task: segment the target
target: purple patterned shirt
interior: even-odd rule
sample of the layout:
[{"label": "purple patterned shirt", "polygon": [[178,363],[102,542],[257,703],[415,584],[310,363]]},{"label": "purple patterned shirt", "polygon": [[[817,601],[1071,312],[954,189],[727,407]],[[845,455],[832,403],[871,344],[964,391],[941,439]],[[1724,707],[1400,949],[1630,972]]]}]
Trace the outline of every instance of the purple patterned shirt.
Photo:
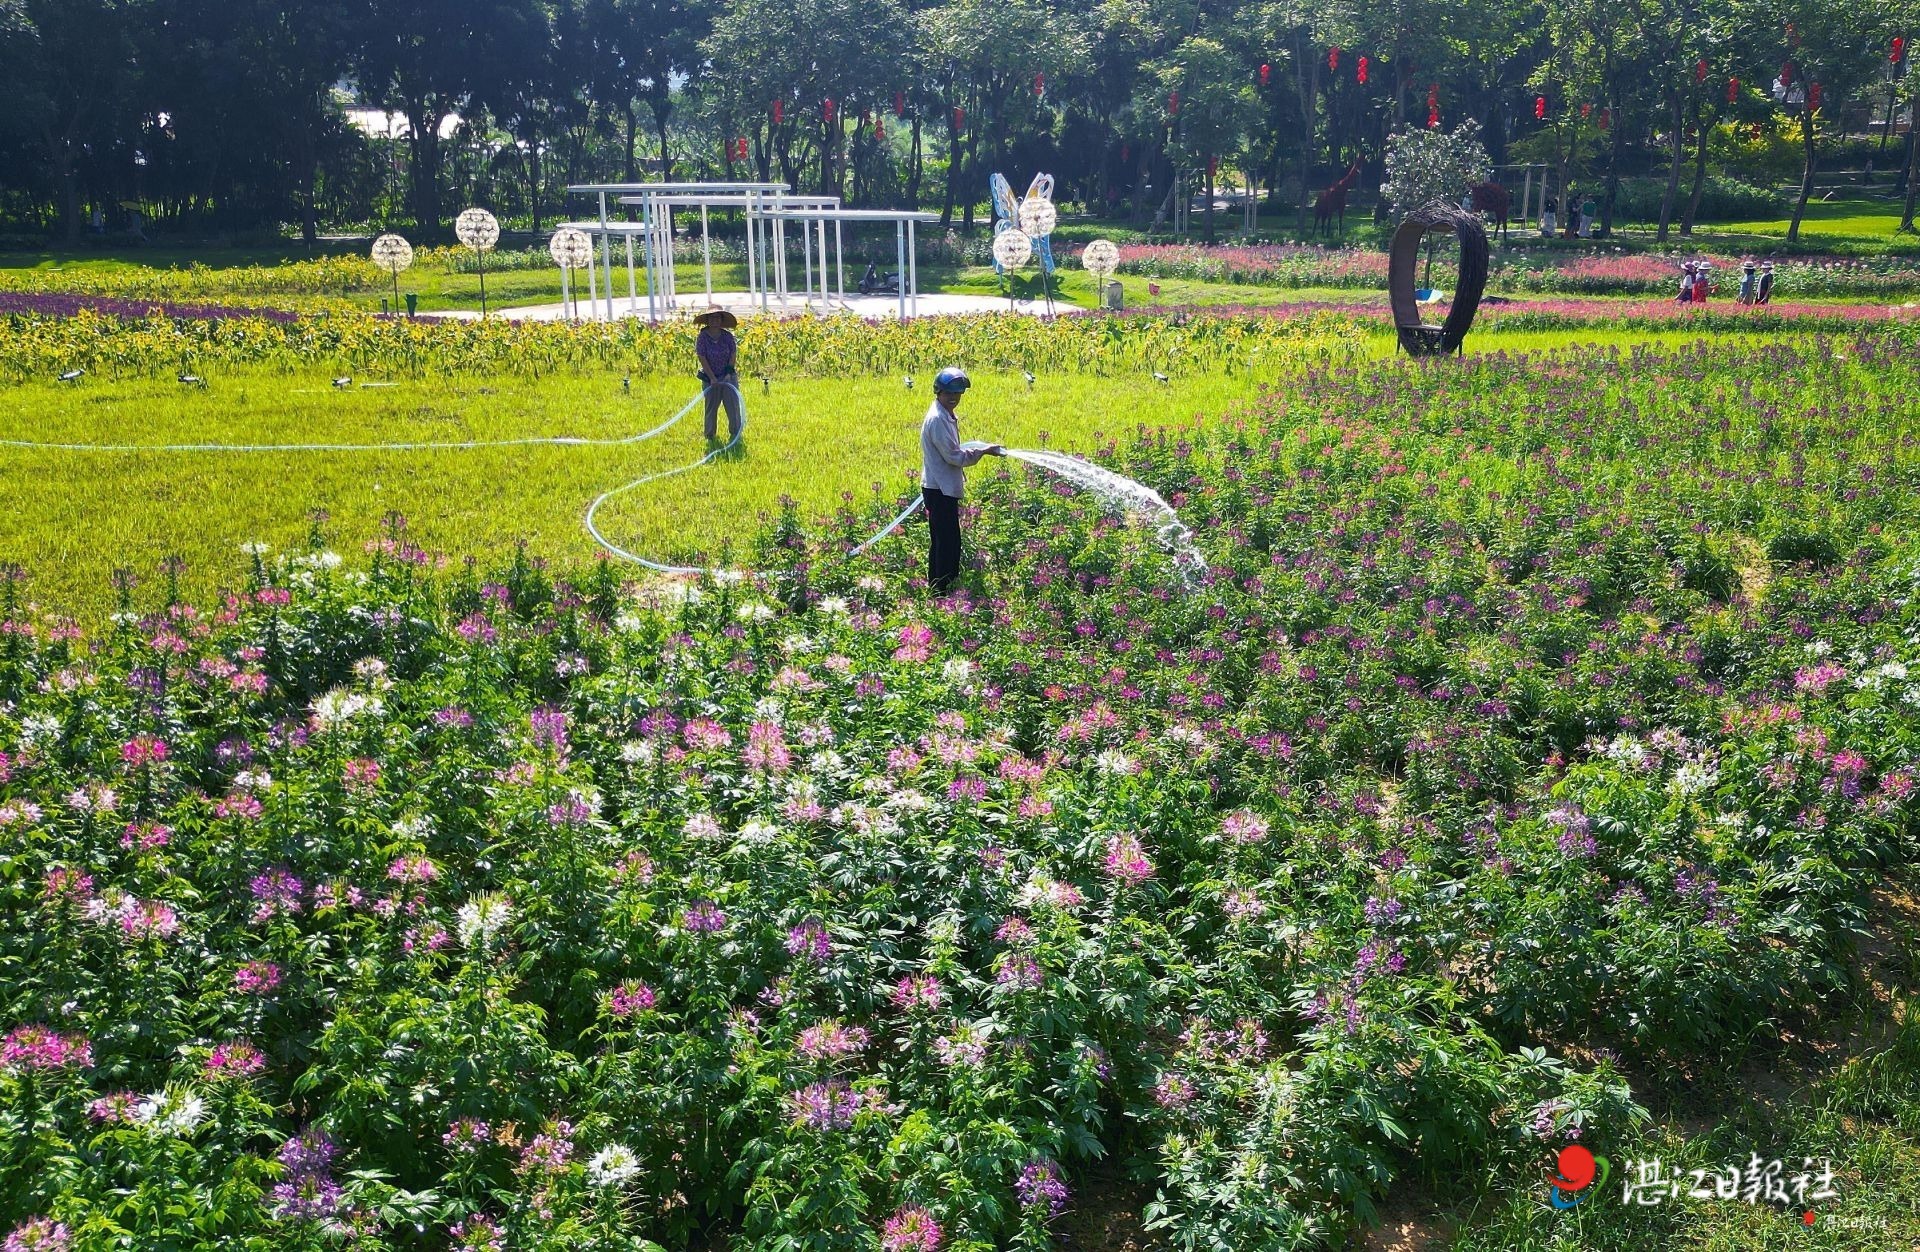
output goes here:
[{"label": "purple patterned shirt", "polygon": [[715,328],[703,328],[696,338],[696,354],[709,378],[718,379],[733,371],[736,353],[736,341],[734,335],[725,329]]}]

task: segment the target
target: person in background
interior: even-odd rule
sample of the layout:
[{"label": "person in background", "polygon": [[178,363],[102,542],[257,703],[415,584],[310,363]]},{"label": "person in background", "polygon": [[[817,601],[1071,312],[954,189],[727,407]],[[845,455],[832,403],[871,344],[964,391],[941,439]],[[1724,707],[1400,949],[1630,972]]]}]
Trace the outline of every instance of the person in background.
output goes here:
[{"label": "person in background", "polygon": [[1737,301],[1742,305],[1751,305],[1755,303],[1757,295],[1757,275],[1755,262],[1750,258],[1743,260],[1741,282],[1738,290]]},{"label": "person in background", "polygon": [[1585,239],[1594,237],[1595,223],[1598,207],[1592,197],[1588,196],[1581,204],[1581,234]]},{"label": "person in background", "polygon": [[715,306],[691,319],[702,328],[696,338],[695,350],[699,365],[698,375],[704,386],[705,414],[705,437],[710,441],[717,439],[716,424],[718,409],[724,404],[728,414],[729,440],[739,439],[742,429],[742,407],[736,366],[737,342],[731,331],[739,324],[735,314]]},{"label": "person in background", "polygon": [[1580,232],[1579,210],[1578,202],[1573,194],[1569,192],[1565,209],[1565,237],[1570,239],[1578,237]]},{"label": "person in background", "polygon": [[997,444],[963,445],[959,436],[957,409],[971,381],[960,367],[951,366],[941,369],[934,378],[934,399],[923,419],[921,430],[923,499],[931,530],[928,573],[929,582],[937,594],[948,591],[959,574],[961,542],[959,511],[965,487],[965,471],[986,455],[1003,455],[1003,448]]},{"label": "person in background", "polygon": [[1765,305],[1770,303],[1774,282],[1774,264],[1770,260],[1762,263],[1759,283],[1755,303],[1759,305]]},{"label": "person in background", "polygon": [[1683,263],[1681,284],[1676,302],[1685,304],[1693,300],[1693,290],[1697,277],[1697,267],[1695,262],[1689,261]]},{"label": "person in background", "polygon": [[1698,265],[1692,290],[1692,303],[1704,305],[1707,301],[1711,288],[1711,267],[1709,263],[1703,261]]},{"label": "person in background", "polygon": [[1542,238],[1550,239],[1556,234],[1557,218],[1557,201],[1551,197],[1546,197],[1540,221],[1540,233]]}]

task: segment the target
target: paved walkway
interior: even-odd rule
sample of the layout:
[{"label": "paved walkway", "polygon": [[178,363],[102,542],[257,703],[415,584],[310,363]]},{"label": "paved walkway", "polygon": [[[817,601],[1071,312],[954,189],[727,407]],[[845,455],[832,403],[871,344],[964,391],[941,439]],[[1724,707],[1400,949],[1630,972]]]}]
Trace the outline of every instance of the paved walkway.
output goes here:
[{"label": "paved walkway", "polygon": [[[844,301],[834,297],[824,308],[817,298],[810,304],[795,294],[784,304],[770,300],[767,312],[774,316],[791,316],[807,313],[848,313],[871,320],[894,320],[899,314],[899,299],[894,296],[861,296],[850,291]],[[924,293],[918,297],[916,317],[993,312],[1043,316],[1048,310],[1043,302],[1022,301],[1012,307],[1004,297],[964,294]],[[557,303],[494,309],[491,315],[517,321],[561,321],[567,314],[566,306]],[[711,302],[744,318],[762,313],[758,301],[737,292],[715,292]],[[709,306],[704,291],[680,294],[677,308],[666,316],[684,318]],[[647,316],[647,302],[643,293],[629,309],[629,298],[621,291],[613,300],[615,317]],[[578,302],[581,319],[604,317],[605,297],[591,309],[584,297]],[[436,312],[434,316],[447,318],[478,318],[477,311]],[[1069,311],[1075,306],[1056,300],[1056,311]]]}]

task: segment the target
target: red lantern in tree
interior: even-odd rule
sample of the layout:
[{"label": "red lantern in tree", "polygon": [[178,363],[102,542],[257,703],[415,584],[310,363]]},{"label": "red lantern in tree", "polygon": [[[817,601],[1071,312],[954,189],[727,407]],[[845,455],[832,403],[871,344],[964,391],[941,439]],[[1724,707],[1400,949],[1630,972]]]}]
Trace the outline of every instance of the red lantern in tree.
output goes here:
[{"label": "red lantern in tree", "polygon": [[1427,124],[1429,128],[1438,128],[1440,121],[1438,106],[1438,91],[1437,84],[1431,84],[1427,95],[1428,115],[1428,120]]},{"label": "red lantern in tree", "polygon": [[1259,66],[1258,73],[1258,79],[1260,84],[1263,88],[1268,86],[1270,82],[1271,72],[1271,66],[1267,63],[1263,63]]},{"label": "red lantern in tree", "polygon": [[734,142],[735,160],[745,160],[748,155],[748,140],[744,137],[737,137]]},{"label": "red lantern in tree", "polygon": [[1177,90],[1169,93],[1168,102],[1168,110],[1169,116],[1177,116],[1179,111],[1180,96]]},{"label": "red lantern in tree", "polygon": [[905,102],[903,93],[896,91],[894,98],[894,110],[896,117],[904,118]]},{"label": "red lantern in tree", "polygon": [[1339,62],[1340,48],[1336,45],[1330,48],[1327,57],[1327,64],[1330,72],[1337,71]]},{"label": "red lantern in tree", "polygon": [[1736,102],[1740,88],[1740,79],[1737,77],[1731,77],[1728,82],[1727,91],[1727,102],[1731,104]]},{"label": "red lantern in tree", "polygon": [[1357,59],[1356,75],[1358,83],[1365,85],[1368,81],[1369,74],[1370,60],[1366,55],[1362,55]]},{"label": "red lantern in tree", "polygon": [[1903,61],[1906,42],[1903,36],[1895,36],[1892,41],[1889,61],[1894,64],[1898,64]]},{"label": "red lantern in tree", "polygon": [[1764,132],[1762,124],[1756,122],[1751,125],[1749,134],[1752,140],[1757,141],[1761,139]]},{"label": "red lantern in tree", "polygon": [[1696,61],[1695,72],[1696,83],[1704,83],[1708,72],[1708,65],[1705,59],[1703,58]]},{"label": "red lantern in tree", "polygon": [[1793,67],[1791,63],[1783,63],[1780,71],[1779,78],[1783,87],[1791,86],[1793,81]]},{"label": "red lantern in tree", "polygon": [[1611,120],[1611,114],[1609,108],[1603,108],[1600,113],[1598,126],[1601,131],[1606,131],[1610,128]]},{"label": "red lantern in tree", "polygon": [[1045,92],[1045,77],[1044,72],[1036,72],[1033,81],[1033,89],[1036,97],[1043,97]]},{"label": "red lantern in tree", "polygon": [[1591,103],[1583,102],[1580,108],[1580,113],[1582,120],[1586,120],[1590,119],[1592,112],[1592,107]]},{"label": "red lantern in tree", "polygon": [[952,109],[951,119],[953,133],[958,134],[964,130],[965,122],[965,112],[963,108],[956,106]]},{"label": "red lantern in tree", "polygon": [[1809,112],[1818,112],[1821,107],[1822,95],[1821,85],[1817,82],[1810,83],[1808,94],[1808,106]]},{"label": "red lantern in tree", "polygon": [[782,124],[784,117],[784,101],[777,98],[771,103],[771,112],[772,120],[775,125]]},{"label": "red lantern in tree", "polygon": [[830,98],[824,98],[822,105],[822,114],[824,123],[830,126],[834,123],[835,113],[835,102]]},{"label": "red lantern in tree", "polygon": [[875,118],[873,125],[873,133],[875,141],[883,141],[885,138],[884,123],[881,119]]},{"label": "red lantern in tree", "polygon": [[1534,115],[1537,120],[1544,120],[1547,108],[1547,103],[1544,96],[1537,96],[1534,106]]}]

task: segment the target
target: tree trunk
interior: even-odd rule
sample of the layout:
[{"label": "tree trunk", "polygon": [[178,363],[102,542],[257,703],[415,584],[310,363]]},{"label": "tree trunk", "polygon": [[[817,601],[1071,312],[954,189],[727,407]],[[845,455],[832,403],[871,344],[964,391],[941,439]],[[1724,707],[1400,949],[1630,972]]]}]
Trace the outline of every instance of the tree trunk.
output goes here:
[{"label": "tree trunk", "polygon": [[907,209],[918,212],[920,205],[920,190],[924,163],[922,122],[917,109],[911,127],[911,153],[907,191]]},{"label": "tree trunk", "polygon": [[949,133],[949,163],[945,178],[944,200],[940,222],[943,229],[951,228],[962,161],[962,151],[960,133],[953,125],[953,106],[949,95],[948,113]]},{"label": "tree trunk", "polygon": [[49,132],[44,135],[59,192],[64,236],[69,243],[79,243],[82,227],[77,179],[70,146],[63,137],[57,137]]},{"label": "tree trunk", "polygon": [[1786,239],[1790,243],[1797,242],[1806,206],[1809,200],[1816,172],[1816,151],[1812,110],[1803,107],[1802,122],[1802,133],[1804,156],[1803,177]]},{"label": "tree trunk", "polygon": [[1207,200],[1204,221],[1204,242],[1210,245],[1215,242],[1215,213],[1214,209],[1215,177],[1213,158],[1211,154],[1203,154],[1203,158],[1206,162],[1206,170],[1204,178]]},{"label": "tree trunk", "polygon": [[1296,224],[1297,231],[1304,234],[1308,228],[1308,211],[1312,195],[1311,189],[1314,149],[1315,113],[1314,103],[1317,98],[1319,59],[1308,54],[1302,36],[1296,40],[1296,58],[1302,122],[1299,144],[1300,165],[1299,170],[1300,190]]},{"label": "tree trunk", "polygon": [[622,111],[626,125],[625,130],[625,155],[624,178],[629,183],[638,181],[637,164],[637,115],[631,100],[622,105]]},{"label": "tree trunk", "polygon": [[1625,127],[1617,99],[1610,99],[1610,125],[1612,142],[1609,147],[1606,185],[1598,234],[1603,237],[1610,237],[1620,181],[1619,169],[1624,147]]},{"label": "tree trunk", "polygon": [[673,181],[668,146],[668,125],[672,109],[671,104],[663,108],[650,104],[650,108],[653,113],[659,140],[662,175],[660,180],[664,182]]},{"label": "tree trunk", "polygon": [[534,131],[527,140],[527,160],[531,225],[534,233],[537,237],[541,230],[541,197],[543,168],[539,147],[538,131]]},{"label": "tree trunk", "polygon": [[442,115],[419,102],[408,106],[410,168],[409,175],[416,227],[426,238],[438,240],[442,229],[441,201],[438,180],[440,165],[440,150],[438,130]]},{"label": "tree trunk", "polygon": [[1672,213],[1679,187],[1683,154],[1683,118],[1679,93],[1675,91],[1670,112],[1671,132],[1669,151],[1669,174],[1661,205],[1657,231],[1657,241],[1666,242],[1669,236]]},{"label": "tree trunk", "polygon": [[[1913,233],[1916,208],[1916,193],[1920,191],[1920,177],[1916,177],[1920,163],[1920,126],[1916,126],[1910,121],[1905,190],[1902,219],[1899,229],[1903,232]],[[1920,121],[1920,96],[1916,96],[1910,105],[1916,119]]]},{"label": "tree trunk", "polygon": [[1709,136],[1718,121],[1717,114],[1700,126],[1695,155],[1695,165],[1689,202],[1682,219],[1680,233],[1684,237],[1690,237],[1694,223],[1704,192],[1704,182],[1708,153]]}]

